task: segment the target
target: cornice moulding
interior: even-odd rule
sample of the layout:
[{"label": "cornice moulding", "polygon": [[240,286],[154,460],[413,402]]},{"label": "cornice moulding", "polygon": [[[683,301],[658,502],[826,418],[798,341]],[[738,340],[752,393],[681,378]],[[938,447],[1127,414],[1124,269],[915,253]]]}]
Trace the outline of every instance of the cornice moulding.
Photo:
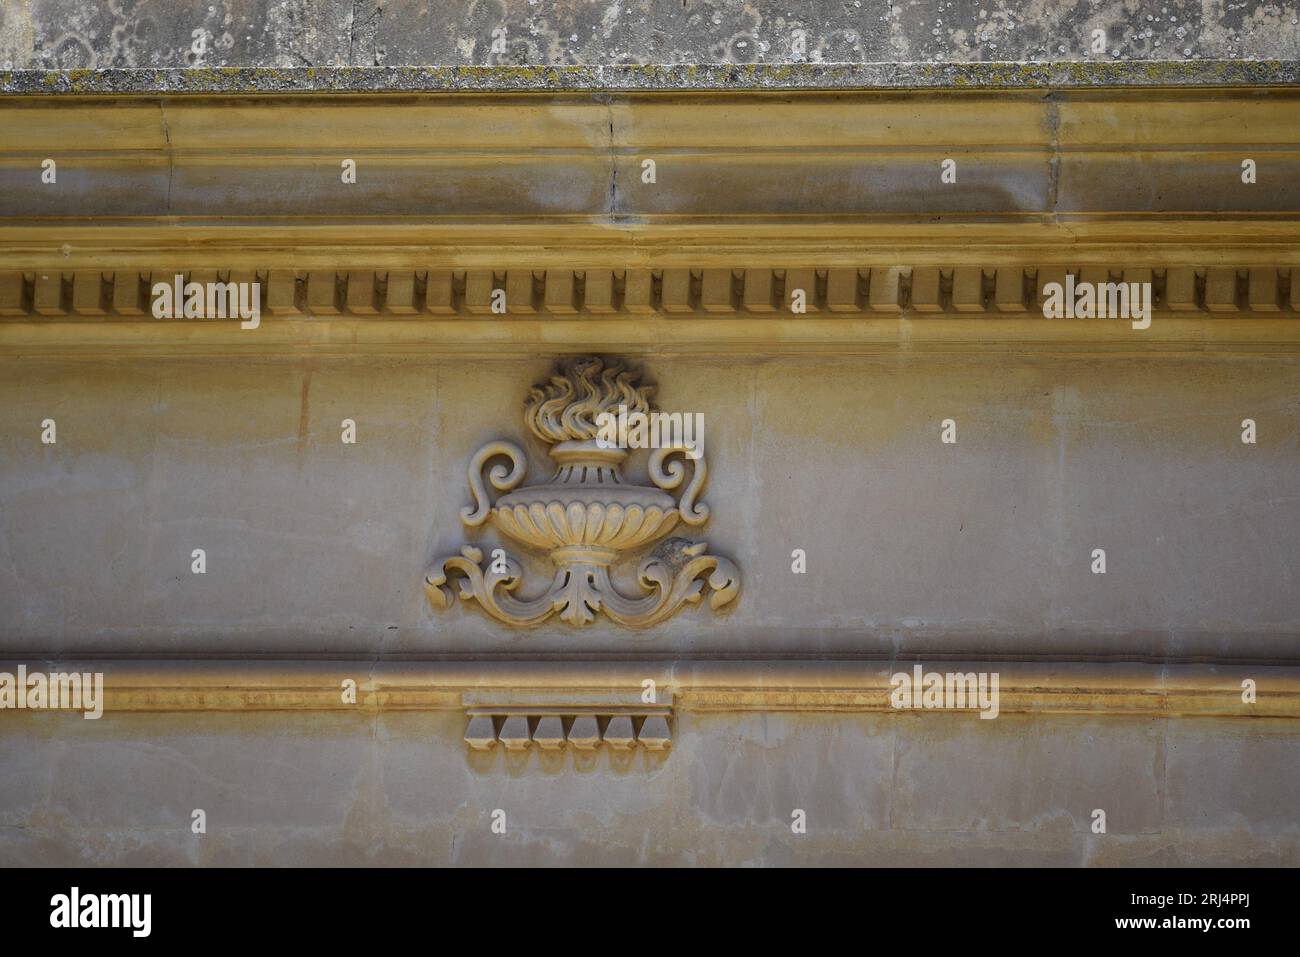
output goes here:
[{"label": "cornice moulding", "polygon": [[1133,332],[1123,320],[912,320],[904,318],[776,319],[658,318],[586,322],[533,320],[443,322],[289,321],[264,325],[257,339],[234,324],[169,323],[165,330],[154,323],[0,323],[0,355],[26,359],[97,360],[129,356],[147,358],[354,356],[505,358],[585,354],[598,342],[603,350],[631,356],[689,356],[876,355],[896,353],[955,355],[989,352],[1050,356],[1147,356],[1300,355],[1300,322],[1293,318],[1228,320],[1175,317],[1155,321],[1146,333]]},{"label": "cornice moulding", "polygon": [[[700,354],[980,349],[1295,352],[1300,250],[1300,89],[1274,88],[1037,90],[627,93],[553,92],[540,110],[535,94],[401,95],[13,97],[0,105],[0,351],[10,355],[92,356],[110,347],[125,354],[518,354],[606,351]],[[1024,283],[1043,270],[1141,274],[1179,289],[1145,335],[1135,336],[1113,323],[1045,323]],[[145,311],[147,281],[176,275],[258,277],[268,286],[267,322],[253,334],[217,322],[157,323]],[[487,316],[480,296],[499,282],[521,293],[506,316]],[[809,314],[789,317],[785,292],[796,280],[809,286]],[[957,183],[939,185],[939,162],[949,156],[958,163]],[[359,163],[356,184],[341,183],[338,164],[345,156]],[[1258,184],[1241,183],[1242,157],[1260,164]],[[40,182],[42,158],[57,160],[56,183]],[[645,159],[658,163],[655,183],[641,181]]]},{"label": "cornice moulding", "polygon": [[[989,264],[980,265],[835,265],[781,268],[708,266],[653,269],[568,268],[422,269],[113,270],[0,271],[0,354],[95,357],[103,349],[138,355],[321,354],[521,355],[587,352],[595,342],[608,352],[676,354],[870,354],[894,350],[949,352],[1011,348],[1037,352],[1158,353],[1212,351],[1291,354],[1300,350],[1300,267],[1180,264],[1154,268],[1119,265]],[[264,311],[257,329],[242,328],[239,320],[156,320],[151,315],[150,290],[154,279],[172,283],[177,274],[196,282],[258,282]],[[1044,319],[1041,287],[1068,274],[1084,282],[1151,282],[1154,299],[1149,329],[1136,330],[1124,319]],[[806,291],[806,312],[794,314],[789,297],[795,287]],[[505,295],[506,314],[489,313],[496,294]]]},{"label": "cornice moulding", "polygon": [[[761,224],[989,222],[1038,216],[1167,219],[1293,216],[1300,210],[1300,90],[1280,86],[1262,89],[1123,90],[963,92],[907,92],[624,94],[554,93],[539,110],[536,96],[503,94],[480,99],[447,95],[68,99],[0,98],[0,218],[62,228],[125,219],[177,224],[315,225],[364,221],[432,225],[602,222],[699,226],[734,219],[745,228]],[[55,158],[64,174],[53,183],[41,184],[41,159]],[[1243,156],[1261,165],[1254,189],[1239,179]],[[939,162],[948,157],[957,163],[956,183],[939,184]],[[341,159],[357,162],[356,183],[341,183]],[[642,181],[647,158],[656,162],[654,182]]]},{"label": "cornice moulding", "polygon": [[717,218],[689,223],[604,221],[580,215],[557,223],[519,218],[507,223],[440,223],[358,217],[341,223],[286,223],[269,220],[184,222],[185,245],[177,247],[177,223],[111,219],[89,223],[0,216],[0,247],[4,270],[70,272],[87,269],[172,272],[221,269],[313,271],[545,268],[772,268],[883,265],[897,266],[1014,265],[1023,267],[1104,265],[1289,267],[1300,264],[1300,214],[1108,217],[1025,214],[969,221],[841,223],[826,219],[778,222]]}]

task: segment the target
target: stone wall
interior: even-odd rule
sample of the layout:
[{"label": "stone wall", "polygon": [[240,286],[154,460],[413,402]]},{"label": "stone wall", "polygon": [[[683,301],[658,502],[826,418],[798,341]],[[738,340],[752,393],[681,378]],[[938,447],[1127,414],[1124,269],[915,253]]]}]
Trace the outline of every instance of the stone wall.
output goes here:
[{"label": "stone wall", "polygon": [[[745,588],[733,611],[685,613],[643,634],[600,623],[581,631],[557,622],[523,634],[502,628],[468,605],[431,615],[423,593],[423,570],[467,540],[528,560],[528,550],[460,525],[468,460],[489,439],[527,440],[521,409],[529,388],[550,376],[554,360],[122,360],[111,362],[6,361],[0,365],[0,503],[0,653],[314,655],[550,653],[962,655],[1292,658],[1300,624],[1296,449],[1300,428],[1300,364],[1294,357],[1104,358],[897,355],[882,358],[641,359],[662,410],[703,414],[712,517],[701,537],[743,569]],[[554,468],[534,441],[528,483],[541,482]],[[57,446],[37,441],[45,418],[58,422]],[[194,548],[207,551],[206,575],[189,574]],[[1243,418],[1257,422],[1258,445],[1241,443]],[[791,574],[792,550],[807,552],[808,574]],[[357,445],[341,444],[342,420],[357,422]],[[1107,574],[1090,572],[1095,548],[1107,550]],[[940,442],[944,419],[955,421],[956,444]],[[526,580],[550,576],[541,557]],[[629,474],[645,477],[642,451]]]},{"label": "stone wall", "polygon": [[[619,771],[603,759],[588,771],[575,770],[570,756],[546,765],[541,754],[465,756],[459,714],[108,715],[96,722],[64,714],[6,715],[0,733],[0,865],[22,865],[403,865],[658,865],[1295,866],[1300,860],[1300,834],[1294,814],[1298,751],[1292,721],[1010,715],[986,722],[968,714],[884,716],[776,712],[746,715],[687,714],[667,759],[637,758]],[[207,812],[207,834],[191,834],[192,810]],[[791,833],[793,809],[806,811],[807,834]],[[1107,834],[1092,834],[1093,810],[1107,811]],[[505,811],[506,834],[491,832],[493,810]]]},{"label": "stone wall", "polygon": [[[1300,865],[1300,759],[1300,257],[1296,130],[1300,18],[1295,2],[1091,2],[363,0],[2,0],[0,15],[0,701],[0,864]],[[552,467],[521,415],[526,394],[568,357],[619,355],[645,371],[660,410],[703,415],[710,521],[684,531],[739,570],[707,578],[707,598],[646,629],[596,622],[509,627],[437,573],[505,547],[532,596],[573,556],[526,548],[465,521],[471,455],[489,441],[520,442],[535,485]],[[255,332],[223,319],[153,319],[148,290],[172,276],[261,283],[266,312]],[[1066,280],[1150,282],[1154,321],[1048,318],[1042,285]],[[915,667],[1001,676],[998,713],[898,707],[890,682]],[[19,669],[105,673],[102,717],[11,708],[2,682]],[[616,586],[635,592],[641,548],[613,565]],[[681,542],[651,567],[677,575],[692,562]],[[635,453],[627,477],[646,483],[647,454]]]},{"label": "stone wall", "polygon": [[[158,658],[309,659],[362,679],[379,661],[427,660],[436,686],[442,655],[485,670],[494,657],[520,663],[595,654],[627,688],[651,672],[684,689],[691,660],[777,656],[874,669],[915,655],[941,669],[951,657],[1070,659],[1256,660],[1263,701],[1279,701],[1276,661],[1292,659],[1298,629],[1295,441],[1300,370],[1294,358],[1021,359],[987,356],[753,360],[646,359],[663,409],[705,412],[710,547],[741,565],[744,589],[731,610],[691,609],[647,633],[610,627],[503,630],[468,602],[437,613],[425,601],[421,569],[461,544],[466,458],[486,440],[521,437],[523,390],[549,373],[551,360],[157,360],[4,362],[0,367],[0,659],[58,666],[103,654]],[[724,864],[1293,865],[1300,862],[1300,827],[1291,809],[1300,774],[1294,719],[1164,715],[1161,702],[1106,706],[1124,680],[1043,713],[885,712],[883,690],[846,707],[842,691],[789,704],[731,706],[680,692],[669,753],[467,751],[459,701],[412,711],[379,693],[357,708],[337,700],[338,676],[319,683],[324,704],[263,709],[256,688],[169,705],[156,699],[175,679],[153,679],[127,709],[109,705],[103,717],[5,711],[0,729],[0,863],[17,864]],[[39,446],[33,429],[46,416],[58,420],[58,445]],[[1266,442],[1242,446],[1239,420],[1253,414]],[[504,543],[533,576],[548,577],[546,563]],[[1107,548],[1108,574],[1089,572],[1094,546]],[[792,574],[791,549],[807,549],[808,574]],[[341,419],[357,421],[358,444],[340,443]],[[957,444],[940,443],[940,421],[957,421]],[[192,548],[207,550],[207,573],[191,574]],[[1227,676],[1218,702],[1236,702],[1238,678]],[[121,686],[120,663],[85,664],[108,670],[110,687]],[[207,833],[190,833],[192,810],[206,812]],[[1107,834],[1090,831],[1096,808],[1107,812]],[[807,834],[789,829],[796,808],[807,814]],[[506,811],[506,835],[491,832],[493,811]],[[498,538],[469,533],[486,550]]]}]

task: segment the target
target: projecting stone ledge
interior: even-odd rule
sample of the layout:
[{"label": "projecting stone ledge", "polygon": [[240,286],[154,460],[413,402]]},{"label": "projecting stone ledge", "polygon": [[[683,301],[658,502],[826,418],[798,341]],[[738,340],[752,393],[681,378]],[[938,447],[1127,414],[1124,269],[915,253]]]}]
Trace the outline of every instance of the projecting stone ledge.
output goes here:
[{"label": "projecting stone ledge", "polygon": [[0,95],[193,94],[244,94],[405,92],[620,91],[942,89],[946,88],[1029,89],[1108,87],[1221,87],[1300,84],[1300,60],[1173,60],[1163,61],[1074,62],[690,64],[660,64],[341,67],[16,70],[0,71]]}]

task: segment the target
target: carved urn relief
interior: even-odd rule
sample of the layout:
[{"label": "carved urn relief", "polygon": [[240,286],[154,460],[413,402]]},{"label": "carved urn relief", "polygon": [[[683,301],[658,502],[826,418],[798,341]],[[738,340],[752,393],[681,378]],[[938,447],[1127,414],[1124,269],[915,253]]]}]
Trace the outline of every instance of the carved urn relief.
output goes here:
[{"label": "carved urn relief", "polygon": [[[467,474],[473,502],[461,510],[462,523],[472,528],[490,524],[519,545],[547,553],[556,570],[546,591],[527,599],[521,566],[510,557],[484,560],[482,549],[466,544],[457,555],[438,560],[426,575],[426,593],[434,609],[445,609],[454,601],[450,585],[458,585],[461,599],[476,601],[493,618],[514,626],[536,626],[554,615],[572,626],[587,625],[601,613],[620,625],[642,629],[667,619],[684,604],[698,602],[708,588],[714,610],[735,599],[740,585],[737,568],[727,559],[708,554],[706,542],[667,536],[680,526],[699,528],[709,521],[709,507],[698,500],[708,474],[704,456],[679,444],[652,448],[648,460],[649,485],[632,485],[622,472],[630,451],[607,441],[601,425],[621,413],[646,415],[657,412],[650,400],[654,387],[638,384],[640,373],[616,361],[588,357],[564,362],[547,384],[532,388],[525,404],[524,422],[535,437],[547,444],[556,469],[545,483],[521,487],[529,465],[522,449],[511,441],[490,441],[471,458]],[[654,545],[637,570],[640,594],[626,595],[611,582],[612,565]],[[503,494],[493,503],[487,485]]]}]

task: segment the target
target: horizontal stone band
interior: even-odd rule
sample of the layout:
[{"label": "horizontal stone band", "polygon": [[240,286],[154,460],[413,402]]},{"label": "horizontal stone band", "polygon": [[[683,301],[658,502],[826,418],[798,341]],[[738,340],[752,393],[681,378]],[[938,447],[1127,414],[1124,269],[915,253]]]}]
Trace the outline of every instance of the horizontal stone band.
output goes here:
[{"label": "horizontal stone band", "polygon": [[[794,315],[791,298],[800,291],[799,314],[913,313],[916,318],[980,313],[1042,319],[1043,286],[1072,275],[1082,283],[1151,283],[1154,311],[1165,314],[1300,315],[1300,286],[1289,267],[1178,266],[1170,268],[1123,266],[933,266],[895,267],[866,265],[786,268],[547,269],[505,268],[494,270],[191,270],[181,273],[187,283],[260,283],[263,312],[269,317],[480,316],[493,314],[493,292],[504,292],[502,317],[589,315],[593,317],[698,314]],[[0,272],[0,320],[32,317],[44,319],[150,318],[153,282],[172,284],[178,272],[84,271]]]},{"label": "horizontal stone band", "polygon": [[[57,661],[16,659],[0,667],[12,673],[21,662],[31,670],[104,673],[105,712],[345,711],[477,710],[503,713],[512,709],[483,705],[483,698],[527,703],[554,697],[588,700],[595,694],[630,696],[638,693],[647,678],[671,697],[676,712],[707,711],[727,712],[768,711],[890,712],[891,676],[911,672],[918,662],[865,660],[663,660],[518,662],[485,660],[425,662],[307,661],[234,662],[207,660],[136,662],[124,660]],[[934,659],[920,662],[926,672],[999,674],[1000,712],[1300,718],[1300,665],[1219,665],[1118,662],[948,661]],[[356,682],[356,704],[344,703],[340,688],[348,678]],[[1257,701],[1243,702],[1243,681],[1255,682]],[[0,721],[15,714],[0,712]]]},{"label": "horizontal stone band", "polygon": [[0,95],[169,94],[472,91],[491,92],[533,90],[552,93],[556,90],[907,89],[979,88],[983,89],[1266,85],[1296,83],[1300,78],[1300,63],[1284,60],[1197,60],[1178,61],[866,63],[505,65],[495,66],[298,67],[294,68],[222,67],[218,68],[23,70],[0,71]]}]

